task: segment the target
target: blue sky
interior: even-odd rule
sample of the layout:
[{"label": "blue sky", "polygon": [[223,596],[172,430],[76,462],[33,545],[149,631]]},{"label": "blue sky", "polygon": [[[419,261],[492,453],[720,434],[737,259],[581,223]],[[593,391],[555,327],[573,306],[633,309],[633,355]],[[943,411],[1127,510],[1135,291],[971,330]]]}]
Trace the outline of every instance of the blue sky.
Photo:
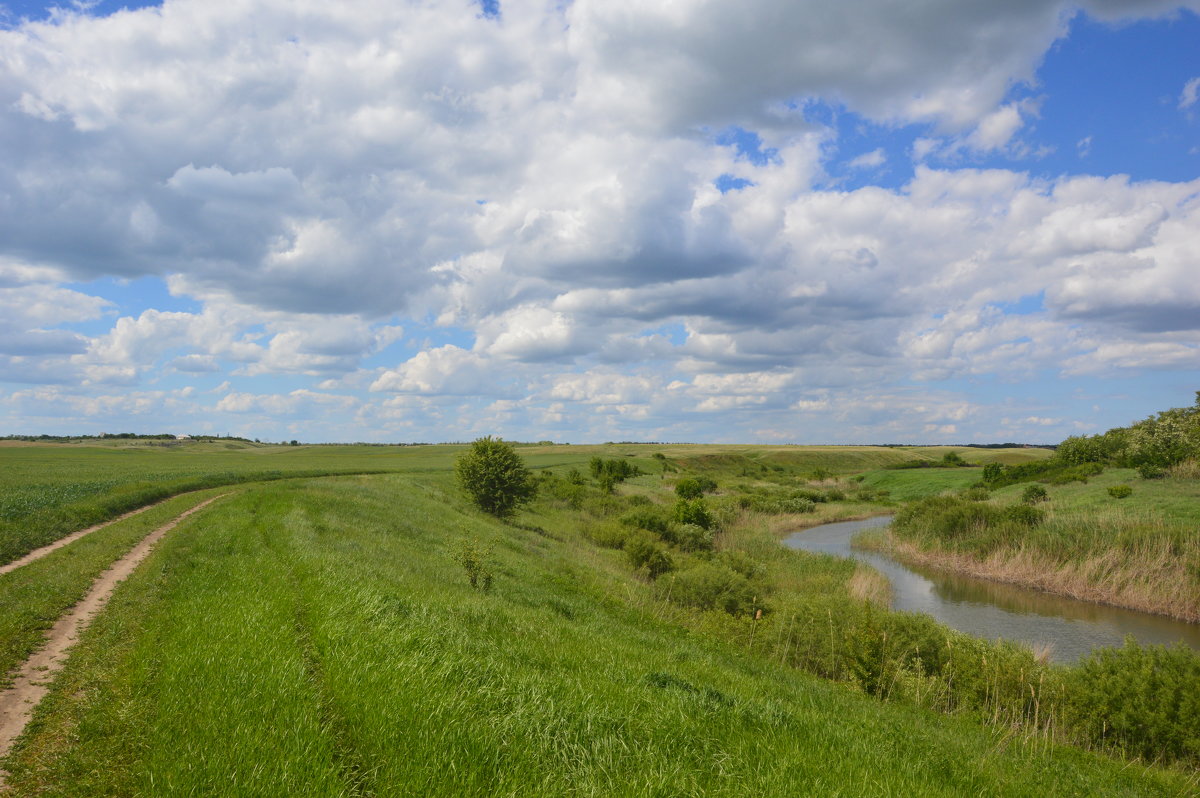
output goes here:
[{"label": "blue sky", "polygon": [[662,5],[620,0],[331,4],[268,0],[226,5],[191,1],[0,5],[0,435],[116,431],[226,432],[271,440],[454,440],[485,434],[579,442],[624,439],[790,443],[1054,441],[1100,431],[1194,399],[1200,368],[1200,4],[1121,0],[968,5],[942,0],[907,9],[879,0],[858,0],[815,15],[806,3],[696,1]]}]

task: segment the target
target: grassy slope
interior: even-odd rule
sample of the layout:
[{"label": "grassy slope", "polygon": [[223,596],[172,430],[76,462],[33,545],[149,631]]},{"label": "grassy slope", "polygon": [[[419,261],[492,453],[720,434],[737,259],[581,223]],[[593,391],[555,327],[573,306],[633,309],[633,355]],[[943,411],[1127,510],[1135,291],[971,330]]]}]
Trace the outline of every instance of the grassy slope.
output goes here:
[{"label": "grassy slope", "polygon": [[[215,794],[260,795],[992,795],[1106,795],[1185,794],[1195,785],[1178,773],[1127,767],[1104,758],[989,731],[963,718],[944,718],[904,706],[885,705],[680,629],[611,552],[596,550],[565,529],[544,534],[507,527],[465,511],[444,477],[377,476],[252,486],[176,530],[125,585],[83,640],[9,767],[17,793],[73,796]],[[492,544],[497,586],[488,595],[470,590],[450,553],[464,534]]]}]

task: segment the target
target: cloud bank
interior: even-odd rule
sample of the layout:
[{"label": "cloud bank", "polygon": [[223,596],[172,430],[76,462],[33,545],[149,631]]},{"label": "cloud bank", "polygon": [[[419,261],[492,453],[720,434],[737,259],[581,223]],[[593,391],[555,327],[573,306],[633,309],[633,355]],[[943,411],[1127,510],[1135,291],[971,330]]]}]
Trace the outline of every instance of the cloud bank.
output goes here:
[{"label": "cloud bank", "polygon": [[[486,432],[569,440],[624,438],[831,441],[1059,437],[1071,433],[1069,406],[1014,411],[1011,397],[984,401],[949,384],[969,380],[1116,379],[1147,372],[1194,373],[1200,368],[1200,180],[1140,181],[1119,174],[1040,176],[1020,166],[1041,101],[1013,99],[1014,86],[1035,86],[1038,67],[1080,7],[1059,2],[967,3],[935,0],[917,9],[873,0],[828,4],[509,0],[489,15],[473,2],[176,2],[101,18],[72,12],[0,32],[0,309],[0,401],[13,432],[114,423],[139,412],[154,424],[324,439],[453,439]],[[841,133],[812,110],[833,105],[874,125],[918,128],[911,178],[898,185],[839,185],[829,172]],[[1119,22],[1193,13],[1200,5],[1109,0],[1082,4],[1092,17]],[[97,284],[157,280],[188,309],[113,304]],[[883,147],[865,147],[846,155],[847,168],[865,176],[889,166]],[[1194,79],[1173,95],[1181,111],[1195,103]],[[1011,166],[981,166],[970,158],[1001,153]]]}]

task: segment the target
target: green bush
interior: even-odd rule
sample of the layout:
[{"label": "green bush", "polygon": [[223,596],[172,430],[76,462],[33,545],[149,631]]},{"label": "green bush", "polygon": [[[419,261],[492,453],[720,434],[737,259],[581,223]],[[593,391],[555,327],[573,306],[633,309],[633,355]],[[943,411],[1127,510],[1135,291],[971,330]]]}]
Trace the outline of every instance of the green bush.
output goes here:
[{"label": "green bush", "polygon": [[600,481],[606,481],[614,485],[622,482],[629,478],[638,476],[642,474],[641,470],[635,465],[627,460],[619,459],[604,459],[597,456],[590,459],[589,468],[592,477]]},{"label": "green bush", "polygon": [[675,494],[681,498],[688,499],[702,498],[703,494],[712,492],[717,489],[717,483],[706,476],[686,477],[679,480],[675,486]]},{"label": "green bush", "polygon": [[665,537],[668,531],[668,526],[670,522],[667,511],[663,508],[655,505],[637,507],[620,516],[620,522],[629,527],[644,529],[653,532],[661,537]]},{"label": "green bush", "polygon": [[674,505],[672,516],[672,520],[680,524],[694,524],[707,530],[713,527],[713,519],[703,499],[694,499],[690,500],[680,498]]},{"label": "green bush", "polygon": [[743,576],[748,580],[753,580],[763,575],[766,567],[745,552],[734,550],[727,550],[720,553],[717,561]]},{"label": "green bush", "polygon": [[791,497],[777,498],[766,495],[744,495],[737,497],[737,505],[744,509],[749,509],[766,514],[807,513],[815,511],[815,504],[812,499],[788,495]]},{"label": "green bush", "polygon": [[714,541],[712,532],[696,524],[688,523],[681,524],[671,524],[665,533],[666,539],[678,546],[684,551],[689,552],[708,551],[712,549]]},{"label": "green bush", "polygon": [[455,472],[458,483],[480,509],[498,517],[509,517],[517,507],[530,501],[536,494],[536,485],[530,472],[512,446],[499,439],[488,436],[474,441],[469,449],[458,457],[455,463]]},{"label": "green bush", "polygon": [[1021,499],[1024,504],[1032,505],[1049,500],[1048,492],[1040,485],[1033,484],[1028,486],[1023,490]]},{"label": "green bush", "polygon": [[582,482],[573,482],[569,473],[566,479],[558,479],[548,472],[543,472],[543,478],[539,481],[538,489],[541,494],[564,502],[573,509],[579,510],[587,494],[587,490]]},{"label": "green bush", "polygon": [[1142,479],[1160,479],[1166,477],[1166,470],[1158,465],[1146,464],[1141,464],[1137,470]]},{"label": "green bush", "polygon": [[895,533],[905,538],[928,539],[956,548],[984,554],[1000,545],[1013,542],[1044,520],[1044,513],[1036,507],[1025,505],[1001,507],[951,496],[937,496],[910,503],[896,514],[892,526]]},{"label": "green bush", "polygon": [[1103,473],[1103,465],[1095,462],[1086,462],[1075,464],[1056,458],[1030,462],[1012,466],[1004,466],[995,462],[985,465],[982,475],[983,481],[987,487],[994,489],[1014,484],[1036,480],[1053,484],[1066,484],[1074,481],[1087,482],[1088,478]]},{"label": "green bush", "polygon": [[982,473],[982,480],[989,485],[999,483],[1003,477],[1005,468],[1002,464],[993,462],[984,465]]},{"label": "green bush", "polygon": [[991,495],[989,490],[983,486],[973,486],[960,493],[963,499],[976,502],[988,500]]},{"label": "green bush", "polygon": [[1044,519],[1044,512],[1037,508],[1027,505],[1014,505],[1004,508],[1001,512],[1001,519],[1013,522],[1023,527],[1032,528],[1040,524]]},{"label": "green bush", "polygon": [[633,533],[626,539],[624,549],[631,564],[636,568],[646,570],[652,579],[672,570],[675,566],[669,554],[657,539],[648,533],[642,531]]},{"label": "green bush", "polygon": [[1133,491],[1129,485],[1123,484],[1111,486],[1106,490],[1110,496],[1117,499],[1121,499],[1129,497]]},{"label": "green bush", "polygon": [[775,512],[780,513],[791,513],[798,514],[815,512],[815,504],[812,500],[804,498],[790,498],[780,500],[775,503]]},{"label": "green bush", "polygon": [[490,567],[491,553],[490,549],[483,546],[476,540],[462,539],[453,555],[454,561],[463,567],[471,587],[485,591],[491,590],[493,575]]},{"label": "green bush", "polygon": [[749,613],[754,604],[754,592],[748,579],[722,563],[702,563],[690,569],[676,573],[669,589],[672,600],[684,605],[704,610],[719,609],[731,614]]},{"label": "green bush", "polygon": [[1083,734],[1088,742],[1113,746],[1148,759],[1183,759],[1200,762],[1200,656],[1180,642],[1173,647],[1153,646],[1142,647],[1131,639],[1120,649],[1098,649],[1068,673],[1065,695],[1067,719],[1072,727]]}]

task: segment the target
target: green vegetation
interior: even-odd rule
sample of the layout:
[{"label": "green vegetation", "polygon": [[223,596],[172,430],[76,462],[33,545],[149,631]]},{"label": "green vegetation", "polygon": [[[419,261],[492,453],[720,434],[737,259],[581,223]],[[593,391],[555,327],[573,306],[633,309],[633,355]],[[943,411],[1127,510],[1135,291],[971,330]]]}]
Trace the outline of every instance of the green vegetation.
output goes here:
[{"label": "green vegetation", "polygon": [[990,490],[986,502],[972,503],[962,491],[957,499],[946,496],[918,497],[913,490],[898,498],[923,499],[901,511],[894,526],[892,548],[898,554],[921,562],[957,567],[969,564],[953,558],[967,557],[972,570],[998,579],[1199,622],[1200,614],[1200,488],[1196,464],[1200,452],[1200,402],[1195,407],[1169,410],[1126,428],[1114,429],[1100,436],[1067,438],[1051,458],[1017,464],[987,463],[979,485]]},{"label": "green vegetation", "polygon": [[462,453],[455,461],[454,469],[459,485],[481,510],[501,518],[510,516],[520,506],[531,500],[537,491],[532,475],[511,445],[488,436],[476,440],[467,451]]},{"label": "green vegetation", "polygon": [[[1135,513],[1168,496],[1199,514],[1178,471],[1140,485],[1131,498],[1114,503],[1105,490],[1133,472],[1106,472],[1085,483],[1053,484],[1036,507],[1020,500],[1031,484],[982,488],[979,468],[886,469],[915,456],[943,462],[946,449],[820,451],[814,447],[524,446],[503,445],[537,495],[499,518],[460,490],[453,465],[463,447],[345,449],[312,465],[318,447],[295,447],[296,462],[334,470],[376,466],[401,473],[269,482],[242,488],[169,534],[86,634],[22,742],[6,763],[16,795],[194,794],[231,782],[244,794],[713,794],[861,793],[864,783],[902,794],[1186,794],[1197,785],[1196,657],[1192,652],[1130,646],[1073,668],[1046,665],[1021,646],[980,641],[883,606],[880,576],[855,562],[785,550],[778,535],[799,525],[893,511],[898,500],[919,499],[900,512],[929,544],[974,554],[1045,536],[1072,513]],[[24,646],[87,586],[92,574],[169,514],[201,499],[194,493],[95,533],[50,557],[93,541],[92,564],[44,589],[54,602],[24,596],[61,563],[0,579],[0,633]],[[1015,466],[1049,456],[1044,452],[958,449],[971,464]],[[1183,765],[1174,768],[1137,767],[1063,743]],[[282,456],[253,450],[220,454],[246,475],[245,459]],[[1121,684],[1119,704],[1095,686],[1106,680]],[[851,478],[848,463],[871,460],[866,472]],[[1123,539],[1132,551],[1161,535]],[[162,453],[122,452],[143,461]],[[77,467],[76,484],[95,475]]]},{"label": "green vegetation", "polygon": [[6,675],[41,646],[44,634],[62,614],[81,599],[98,576],[116,559],[124,554],[149,533],[189,508],[223,491],[218,489],[177,497],[134,517],[128,518],[93,533],[32,563],[0,576],[0,674]]},{"label": "green vegetation", "polygon": [[[1013,731],[1001,705],[1026,707],[1029,681],[1015,678],[1030,654],[950,635],[934,625],[871,609],[845,592],[856,565],[784,550],[761,517],[727,518],[714,552],[669,552],[682,565],[676,576],[641,582],[622,552],[595,547],[579,532],[603,523],[643,533],[614,520],[641,506],[636,491],[612,496],[586,486],[578,509],[549,489],[511,526],[472,511],[454,489],[448,469],[423,475],[351,477],[249,486],[176,529],[122,588],[83,639],[7,766],[15,793],[73,796],[205,794],[219,784],[236,784],[239,794],[626,795],[860,794],[867,784],[898,795],[1031,794],[1149,795],[1186,793],[1196,782],[1186,773],[1123,763]],[[472,589],[455,555],[463,536],[493,550],[491,591]],[[955,662],[952,671],[921,676],[917,660],[900,660],[900,644],[875,632],[925,629],[921,657]],[[801,672],[816,667],[840,668],[839,685]],[[958,717],[941,717],[923,709],[948,700]],[[1001,719],[993,728],[978,723],[994,711]]]},{"label": "green vegetation", "polygon": [[1069,437],[1058,446],[1057,459],[1071,464],[1098,463],[1136,468],[1146,466],[1152,469],[1162,469],[1189,460],[1200,459],[1200,390],[1192,407],[1170,409],[1128,427],[1112,429],[1102,435]]},{"label": "green vegetation", "polygon": [[133,445],[120,447],[0,445],[0,565],[79,529],[114,518],[126,512],[183,492],[265,480],[339,473],[374,473],[402,468],[444,467],[448,447],[430,448],[367,447],[246,447],[234,441],[230,450],[212,449],[208,443],[179,446]]},{"label": "green vegetation", "polygon": [[1026,504],[1036,504],[1048,500],[1049,496],[1045,488],[1040,485],[1028,485],[1023,490],[1021,496],[1021,501]]}]

